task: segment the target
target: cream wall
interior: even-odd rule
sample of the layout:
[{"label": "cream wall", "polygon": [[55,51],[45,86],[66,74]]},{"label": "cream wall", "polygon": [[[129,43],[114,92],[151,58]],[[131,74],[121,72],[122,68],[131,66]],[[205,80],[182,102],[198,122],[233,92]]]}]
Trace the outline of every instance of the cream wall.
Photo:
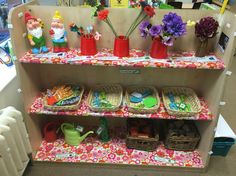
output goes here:
[{"label": "cream wall", "polygon": [[21,98],[21,94],[17,92],[17,90],[20,86],[19,87],[19,82],[16,76],[2,91],[1,89],[0,96],[0,109],[4,108],[8,106],[14,106],[14,107],[22,112],[23,112],[23,103]]}]

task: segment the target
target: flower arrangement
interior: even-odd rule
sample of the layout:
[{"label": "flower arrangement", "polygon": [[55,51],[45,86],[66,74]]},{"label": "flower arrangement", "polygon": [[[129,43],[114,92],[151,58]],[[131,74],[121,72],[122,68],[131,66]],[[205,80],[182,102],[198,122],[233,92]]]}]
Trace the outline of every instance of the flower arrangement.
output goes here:
[{"label": "flower arrangement", "polygon": [[81,38],[80,46],[81,52],[82,55],[86,55],[89,56],[97,54],[96,40],[99,40],[101,36],[97,31],[95,33],[93,26],[87,26],[86,30],[84,30],[84,29],[81,25],[79,28],[76,24],[72,23],[71,25],[70,23],[70,30],[73,32],[77,32],[78,36],[82,37]]},{"label": "flower arrangement", "polygon": [[196,36],[201,40],[199,41],[204,41],[210,39],[208,38],[212,38],[216,36],[218,27],[219,27],[219,25],[218,21],[217,21],[212,17],[206,17],[202,18],[197,24],[196,22],[195,28],[195,32]]},{"label": "flower arrangement", "polygon": [[145,37],[150,36],[153,38],[151,39],[160,38],[163,44],[168,46],[172,46],[173,44],[174,39],[175,39],[184,35],[185,33],[186,35],[186,23],[183,22],[182,18],[175,13],[170,12],[169,14],[164,15],[163,21],[162,19],[163,24],[157,25],[153,25],[148,21],[144,21],[140,24],[139,29],[142,37],[147,38]]},{"label": "flower arrangement", "polygon": [[71,31],[73,32],[77,32],[78,36],[82,36],[86,38],[94,38],[95,40],[99,40],[101,36],[101,34],[99,32],[95,31],[94,30],[93,26],[91,25],[86,27],[86,30],[84,30],[84,28],[82,26],[78,27],[75,23],[71,23],[69,26]]},{"label": "flower arrangement", "polygon": [[200,43],[196,51],[195,56],[199,57],[203,57],[208,54],[208,39],[215,37],[217,33],[217,30],[219,26],[218,20],[217,22],[213,17],[205,17],[201,19],[200,20],[195,26],[195,34],[198,39],[199,37]]},{"label": "flower arrangement", "polygon": [[[139,2],[140,4],[141,9],[138,15],[134,21],[131,25],[127,32],[125,36],[125,38],[128,38],[138,26],[140,23],[148,17],[152,18],[155,14],[154,8],[152,7],[144,1],[143,2]],[[99,5],[96,6],[94,11],[93,12],[93,16],[97,16],[100,21],[103,21],[108,24],[108,25],[112,31],[115,36],[118,37],[117,33],[114,28],[109,17],[109,10],[105,9],[104,8],[103,6],[99,4]]]}]

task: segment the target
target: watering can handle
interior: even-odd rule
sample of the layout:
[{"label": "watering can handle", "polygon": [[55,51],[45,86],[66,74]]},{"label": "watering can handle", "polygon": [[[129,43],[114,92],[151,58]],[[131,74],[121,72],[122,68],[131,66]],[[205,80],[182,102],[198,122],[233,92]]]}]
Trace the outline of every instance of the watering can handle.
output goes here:
[{"label": "watering can handle", "polygon": [[55,122],[50,122],[45,125],[43,131],[44,129],[44,134],[47,132],[48,126],[53,125],[57,125],[57,123]]},{"label": "watering can handle", "polygon": [[64,123],[61,125],[61,129],[63,133],[64,134],[65,134],[64,131],[64,126],[69,126],[74,127],[72,124],[68,123]]}]

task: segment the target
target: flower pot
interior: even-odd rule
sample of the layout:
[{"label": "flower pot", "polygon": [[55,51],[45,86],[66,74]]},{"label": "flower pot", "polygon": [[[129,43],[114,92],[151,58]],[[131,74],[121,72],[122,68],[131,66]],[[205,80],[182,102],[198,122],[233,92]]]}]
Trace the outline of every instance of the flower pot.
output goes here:
[{"label": "flower pot", "polygon": [[96,41],[92,35],[85,35],[81,36],[81,54],[84,55],[89,56],[97,54]]},{"label": "flower pot", "polygon": [[163,44],[160,38],[157,38],[153,40],[152,43],[150,54],[151,57],[153,58],[160,59],[164,59],[168,57],[167,50],[167,45]]},{"label": "flower pot", "polygon": [[203,40],[205,41],[200,41],[200,42],[196,51],[195,56],[198,57],[203,57],[207,55],[208,53],[208,40]]},{"label": "flower pot", "polygon": [[125,38],[125,36],[120,36],[116,38],[115,39],[114,46],[114,50],[113,52],[114,56],[121,57],[129,57],[129,38]]},{"label": "flower pot", "polygon": [[43,131],[44,133],[44,137],[47,142],[53,142],[57,139],[57,135],[58,123],[54,122],[51,122],[47,123],[44,127]]}]

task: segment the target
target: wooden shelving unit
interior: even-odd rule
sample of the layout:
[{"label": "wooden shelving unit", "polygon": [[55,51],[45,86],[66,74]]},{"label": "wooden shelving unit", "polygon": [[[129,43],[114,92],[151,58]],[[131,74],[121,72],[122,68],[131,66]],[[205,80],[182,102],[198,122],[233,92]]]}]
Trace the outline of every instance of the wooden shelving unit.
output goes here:
[{"label": "wooden shelving unit", "polygon": [[[194,58],[194,51],[197,43],[194,34],[194,28],[188,27],[186,36],[175,41],[174,47],[170,48],[170,58],[166,60],[155,60],[146,55],[151,42],[142,40],[136,30],[130,39],[132,54],[130,58],[115,58],[110,54],[112,50],[103,48],[112,48],[114,37],[104,23],[95,22],[95,28],[102,33],[102,40],[98,42],[99,54],[93,57],[80,56],[80,49],[73,49],[63,55],[54,57],[45,55],[33,56],[29,53],[30,47],[26,38],[24,38],[26,31],[24,20],[19,14],[29,10],[34,15],[41,18],[45,25],[45,34],[48,46],[52,46],[48,32],[50,20],[55,10],[59,10],[64,19],[69,39],[70,48],[79,48],[79,40],[75,34],[69,32],[68,26],[72,21],[86,26],[94,21],[90,17],[90,9],[75,7],[60,7],[35,5],[35,1],[15,8],[10,13],[9,21],[14,27],[10,30],[14,52],[16,56],[17,71],[20,77],[26,114],[25,119],[33,150],[32,157],[35,165],[39,163],[47,165],[53,162],[64,167],[69,162],[79,167],[85,167],[91,170],[103,168],[106,175],[110,170],[117,169],[124,175],[128,175],[125,169],[137,173],[145,171],[156,170],[168,172],[182,172],[187,171],[200,172],[207,169],[214,135],[214,130],[218,120],[219,106],[224,87],[226,72],[233,54],[235,40],[232,34],[236,31],[236,24],[232,23],[235,16],[227,11],[224,15],[219,33],[223,32],[230,37],[226,51],[222,53],[216,45],[219,36],[209,42],[209,47],[214,48],[213,54],[206,57],[204,61]],[[42,104],[42,92],[55,85],[64,83],[83,84],[88,89],[99,83],[120,83],[124,88],[130,85],[153,85],[159,90],[166,86],[183,86],[193,88],[201,98],[201,102],[203,106],[202,112],[197,117],[189,117],[184,119],[195,121],[201,136],[201,140],[196,150],[192,152],[174,151],[166,150],[161,143],[155,152],[146,152],[126,149],[123,131],[114,129],[125,129],[126,118],[154,118],[157,122],[176,118],[167,114],[162,104],[157,113],[145,115],[128,113],[124,104],[117,113],[96,113],[89,110],[85,103],[86,93],[79,109],[71,112],[53,112],[45,109]],[[87,138],[82,144],[77,147],[67,146],[62,138],[53,143],[46,143],[41,132],[44,124],[50,121],[59,121],[78,122],[85,126],[98,126],[100,116],[107,117],[114,134],[112,140],[106,144],[99,141],[95,136]],[[110,9],[110,16],[119,34],[124,33],[137,13],[137,9]],[[171,10],[182,16],[184,21],[191,20],[198,21],[201,17],[217,15],[215,11]],[[158,10],[157,15],[151,20],[160,21],[169,10]],[[231,23],[230,28],[224,27],[226,23]],[[97,155],[103,155],[103,159]],[[92,167],[98,164],[100,167]]]}]

